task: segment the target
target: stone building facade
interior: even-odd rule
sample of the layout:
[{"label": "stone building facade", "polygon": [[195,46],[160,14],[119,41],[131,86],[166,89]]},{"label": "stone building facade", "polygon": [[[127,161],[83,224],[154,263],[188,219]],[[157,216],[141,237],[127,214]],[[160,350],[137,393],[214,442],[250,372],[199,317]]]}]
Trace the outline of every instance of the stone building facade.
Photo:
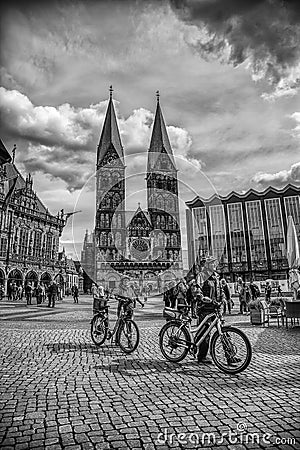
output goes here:
[{"label": "stone building facade", "polygon": [[[70,267],[70,262],[65,255],[59,255],[59,240],[65,224],[63,210],[55,216],[51,214],[47,208],[38,197],[33,188],[33,180],[30,174],[25,179],[18,170],[14,163],[5,163],[0,168],[0,254],[0,283],[7,294],[8,286],[14,282],[19,286],[25,286],[28,282],[35,287],[38,282],[48,285],[53,279],[57,282],[63,295],[72,275],[72,283],[78,283],[78,274],[74,266]],[[7,204],[4,204],[8,191],[16,178],[14,190]]]}]

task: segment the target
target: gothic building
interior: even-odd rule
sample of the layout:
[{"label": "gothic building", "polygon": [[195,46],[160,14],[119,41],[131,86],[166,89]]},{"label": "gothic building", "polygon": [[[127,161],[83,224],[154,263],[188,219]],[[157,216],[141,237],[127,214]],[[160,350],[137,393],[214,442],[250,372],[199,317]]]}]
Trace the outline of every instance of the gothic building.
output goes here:
[{"label": "gothic building", "polygon": [[[55,279],[60,286],[63,294],[70,283],[78,284],[78,274],[74,267],[70,267],[71,262],[64,253],[59,253],[59,240],[65,224],[63,210],[54,217],[39,198],[33,188],[33,180],[30,174],[25,178],[20,174],[14,162],[4,163],[0,168],[0,283],[4,288],[6,294],[9,286],[14,283],[24,287],[28,281],[35,287],[39,281],[46,285]],[[7,194],[11,187],[11,195]]]},{"label": "gothic building", "polygon": [[[110,89],[110,97],[97,151],[96,200],[96,217],[94,234],[95,256],[95,272],[89,267],[91,277],[108,287],[113,288],[118,284],[122,274],[126,274],[137,281],[141,288],[146,286],[150,289],[160,289],[165,283],[181,275],[182,265],[180,226],[179,217],[178,186],[176,165],[157,93],[157,105],[148,155],[148,161],[146,177],[147,193],[147,210],[142,210],[140,204],[134,213],[127,211],[125,202],[126,194],[126,168],[124,158],[124,153],[117,122],[112,96],[112,89]],[[83,245],[83,256],[87,250],[87,243]],[[82,265],[85,270],[85,263],[82,258]]]}]

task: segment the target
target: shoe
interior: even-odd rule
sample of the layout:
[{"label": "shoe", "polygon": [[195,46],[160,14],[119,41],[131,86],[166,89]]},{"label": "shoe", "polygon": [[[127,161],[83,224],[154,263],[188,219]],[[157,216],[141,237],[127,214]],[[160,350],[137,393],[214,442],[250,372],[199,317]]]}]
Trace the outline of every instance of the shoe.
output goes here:
[{"label": "shoe", "polygon": [[228,365],[233,365],[233,364],[241,362],[241,359],[236,357],[231,357],[233,358],[228,359]]},{"label": "shoe", "polygon": [[206,357],[207,358],[203,358],[200,362],[199,360],[199,363],[208,364],[212,364],[213,362],[211,359]]}]

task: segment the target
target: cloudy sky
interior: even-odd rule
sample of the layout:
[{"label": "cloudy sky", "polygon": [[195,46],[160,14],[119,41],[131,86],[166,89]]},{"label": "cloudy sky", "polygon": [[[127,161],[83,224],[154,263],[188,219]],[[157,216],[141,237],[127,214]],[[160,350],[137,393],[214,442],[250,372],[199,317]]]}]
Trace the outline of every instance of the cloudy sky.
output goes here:
[{"label": "cloudy sky", "polygon": [[[127,157],[127,208],[136,208],[137,201],[144,200],[146,152],[149,146],[156,101],[155,92],[160,89],[161,104],[179,170],[182,212],[185,202],[197,194],[208,196],[215,192],[223,195],[233,190],[244,191],[250,188],[263,189],[270,184],[280,188],[289,182],[300,185],[300,103],[299,99],[300,77],[300,7],[297,1],[256,0],[130,1],[86,1],[18,2],[11,0],[1,11],[1,86],[0,91],[1,137],[9,151],[17,143],[17,164],[23,173],[34,173],[35,188],[44,202],[54,214],[63,207],[66,211],[81,210],[66,227],[62,241],[71,253],[71,241],[76,240],[78,251],[86,227],[92,230],[94,219],[94,175],[96,150],[107,105],[108,89],[112,83],[122,141]],[[183,213],[182,218],[183,232],[185,227]]]}]

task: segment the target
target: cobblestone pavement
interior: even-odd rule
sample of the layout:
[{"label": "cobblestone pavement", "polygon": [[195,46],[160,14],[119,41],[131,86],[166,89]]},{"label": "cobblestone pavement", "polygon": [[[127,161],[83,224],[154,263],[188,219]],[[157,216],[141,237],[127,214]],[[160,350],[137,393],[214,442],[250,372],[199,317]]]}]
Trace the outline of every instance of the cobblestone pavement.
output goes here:
[{"label": "cobblestone pavement", "polygon": [[[78,305],[76,321],[73,317],[74,305],[60,306],[70,313],[60,311],[60,307],[45,316],[35,316],[36,307],[29,307],[21,322],[19,307],[0,304],[2,315],[0,339],[1,355],[0,445],[2,449],[109,449],[217,448],[221,449],[280,448],[300,448],[299,406],[300,329],[278,329],[276,323],[268,328],[250,327],[247,316],[233,316],[230,320],[237,323],[247,334],[253,345],[253,361],[245,373],[235,376],[225,375],[212,364],[199,364],[190,357],[178,364],[169,363],[162,357],[158,345],[158,333],[163,322],[156,317],[154,301],[140,316],[141,343],[137,351],[129,357],[110,344],[97,348],[91,343],[86,312],[90,306]],[[69,319],[57,321],[59,314]],[[149,320],[152,314],[155,320]]]}]

